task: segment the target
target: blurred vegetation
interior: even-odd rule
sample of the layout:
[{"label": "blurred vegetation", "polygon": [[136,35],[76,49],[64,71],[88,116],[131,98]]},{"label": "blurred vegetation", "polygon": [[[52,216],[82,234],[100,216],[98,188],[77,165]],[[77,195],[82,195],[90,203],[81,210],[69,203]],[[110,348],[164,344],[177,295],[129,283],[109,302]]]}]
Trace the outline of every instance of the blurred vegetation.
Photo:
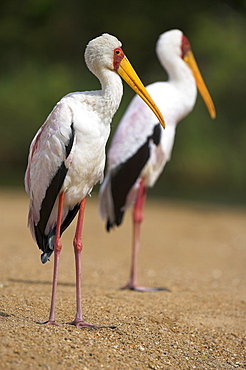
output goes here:
[{"label": "blurred vegetation", "polygon": [[[0,67],[0,113],[1,137],[0,141],[1,175],[0,186],[22,186],[29,146],[34,135],[58,100],[68,92],[99,89],[98,81],[86,68],[83,57],[84,49],[89,40],[105,32],[116,35],[123,43],[124,50],[145,84],[166,79],[166,73],[160,66],[155,54],[155,43],[160,34],[172,28],[180,28],[190,40],[196,58],[216,106],[217,116],[216,121],[211,120],[199,96],[194,111],[179,124],[172,158],[155,187],[149,192],[153,195],[206,200],[242,204],[246,205],[246,171],[245,167],[246,151],[245,92],[246,70],[245,66],[246,54],[246,1],[198,0],[200,1],[127,0],[123,3],[110,1],[60,0],[5,0],[0,3],[0,40],[1,46]],[[113,131],[133,95],[130,89],[125,85],[125,93],[119,110],[113,120]]]}]

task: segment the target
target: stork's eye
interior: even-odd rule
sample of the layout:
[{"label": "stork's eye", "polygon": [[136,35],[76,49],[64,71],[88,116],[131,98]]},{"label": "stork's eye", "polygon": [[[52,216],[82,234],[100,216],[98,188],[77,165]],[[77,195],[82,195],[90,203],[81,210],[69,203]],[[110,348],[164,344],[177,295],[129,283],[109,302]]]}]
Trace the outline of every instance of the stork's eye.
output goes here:
[{"label": "stork's eye", "polygon": [[117,48],[115,48],[114,51],[115,55],[118,56],[119,56],[123,53],[121,48],[119,47]]},{"label": "stork's eye", "polygon": [[114,50],[114,57],[113,64],[114,70],[118,71],[119,65],[124,57],[124,53],[120,47],[119,47],[115,49]]}]

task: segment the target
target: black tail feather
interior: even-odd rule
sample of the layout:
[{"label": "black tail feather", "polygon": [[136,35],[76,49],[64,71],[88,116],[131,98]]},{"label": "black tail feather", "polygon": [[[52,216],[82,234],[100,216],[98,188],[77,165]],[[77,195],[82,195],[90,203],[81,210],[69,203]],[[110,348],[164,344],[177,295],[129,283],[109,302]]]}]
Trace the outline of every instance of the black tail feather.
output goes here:
[{"label": "black tail feather", "polygon": [[111,228],[113,228],[116,224],[116,226],[120,226],[123,220],[124,212],[125,211],[119,211],[118,215],[117,216],[117,220],[116,218],[115,222],[111,222],[108,218],[106,225],[106,230],[109,232]]},{"label": "black tail feather", "polygon": [[[47,262],[52,254],[54,250],[54,240],[56,232],[56,227],[54,227],[48,235],[43,234],[42,237],[42,249],[44,253],[42,253],[41,257],[41,261],[43,264]],[[69,211],[61,226],[61,230],[60,237],[62,234],[71,223],[79,210],[80,204],[76,204],[73,209],[69,210]]]}]

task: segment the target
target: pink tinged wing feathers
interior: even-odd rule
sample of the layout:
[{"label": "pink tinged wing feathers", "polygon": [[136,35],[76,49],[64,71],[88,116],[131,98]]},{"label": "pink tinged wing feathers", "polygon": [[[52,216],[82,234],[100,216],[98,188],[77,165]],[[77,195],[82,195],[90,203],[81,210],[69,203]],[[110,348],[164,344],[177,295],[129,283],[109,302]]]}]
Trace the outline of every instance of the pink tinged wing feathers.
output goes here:
[{"label": "pink tinged wing feathers", "polygon": [[[127,161],[131,157],[133,156],[138,149],[145,143],[146,139],[151,133],[153,130],[153,126],[158,122],[155,116],[148,107],[145,110],[146,106],[138,96],[135,96],[130,104],[121,121],[115,133],[110,146],[108,153],[108,166],[112,169],[116,166]],[[147,120],[148,124],[145,124]]]},{"label": "pink tinged wing feathers", "polygon": [[[26,190],[30,197],[30,207],[28,221],[32,234],[34,234],[33,225],[38,223],[40,215],[40,210],[42,202],[45,196],[46,190],[57,171],[63,161],[69,166],[72,160],[73,148],[72,149],[70,155],[65,162],[66,154],[65,147],[69,139],[71,132],[72,115],[69,106],[65,103],[59,102],[54,108],[43,125],[38,131],[31,144],[27,168],[25,176],[25,184]],[[35,197],[33,196],[35,192]]]}]

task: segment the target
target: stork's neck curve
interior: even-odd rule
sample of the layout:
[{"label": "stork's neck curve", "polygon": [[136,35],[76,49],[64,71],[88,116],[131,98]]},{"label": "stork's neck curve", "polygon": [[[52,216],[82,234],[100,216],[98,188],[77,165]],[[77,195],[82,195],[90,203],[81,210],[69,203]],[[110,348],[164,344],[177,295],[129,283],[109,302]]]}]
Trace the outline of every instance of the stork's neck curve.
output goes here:
[{"label": "stork's neck curve", "polygon": [[181,57],[174,57],[169,59],[165,59],[159,58],[160,62],[163,67],[167,72],[168,76],[168,80],[177,83],[185,84],[186,83],[196,86],[196,83],[194,77],[190,68],[189,67]]},{"label": "stork's neck curve", "polygon": [[197,89],[195,79],[191,70],[184,60],[181,57],[173,56],[173,58],[159,58],[160,62],[163,67],[167,72],[168,76],[168,80],[167,82],[170,87],[173,94],[178,102],[179,106],[179,110],[176,111],[176,115],[174,120],[176,124],[192,110],[194,106],[196,100],[197,94]]},{"label": "stork's neck curve", "polygon": [[123,92],[123,86],[122,81],[119,75],[115,72],[110,70],[105,70],[102,76],[98,76],[101,84],[101,88],[102,88],[100,92],[101,102],[99,105],[98,109],[104,117],[104,121],[107,122],[107,121],[111,122],[112,119],[120,104],[122,98]]}]

